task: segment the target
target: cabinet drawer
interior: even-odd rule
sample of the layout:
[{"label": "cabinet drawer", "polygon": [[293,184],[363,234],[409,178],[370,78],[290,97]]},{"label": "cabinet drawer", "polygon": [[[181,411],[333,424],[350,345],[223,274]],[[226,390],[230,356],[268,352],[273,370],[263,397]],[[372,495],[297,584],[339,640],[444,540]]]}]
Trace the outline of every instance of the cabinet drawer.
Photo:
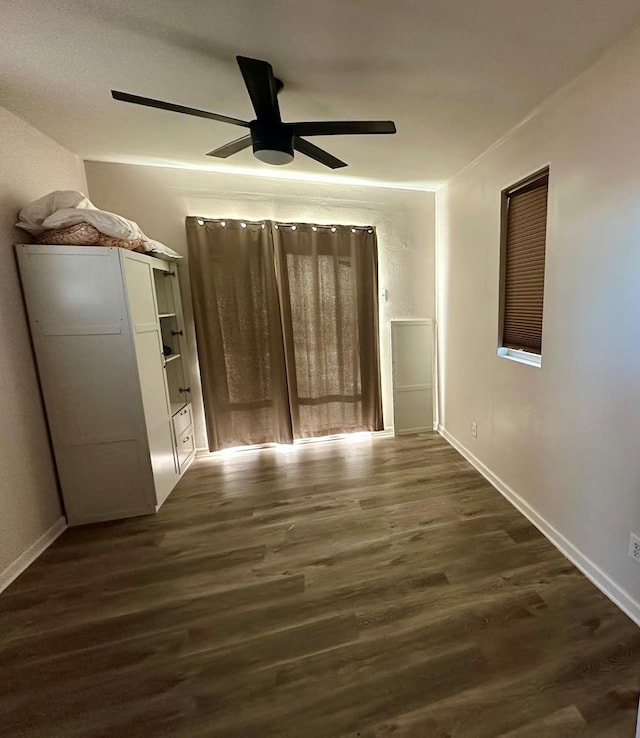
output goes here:
[{"label": "cabinet drawer", "polygon": [[188,404],[173,416],[173,421],[174,431],[176,438],[180,437],[186,429],[192,425],[192,418],[191,405]]},{"label": "cabinet drawer", "polygon": [[177,439],[177,452],[179,465],[181,469],[184,463],[194,451],[195,447],[193,435],[193,429],[190,425]]}]

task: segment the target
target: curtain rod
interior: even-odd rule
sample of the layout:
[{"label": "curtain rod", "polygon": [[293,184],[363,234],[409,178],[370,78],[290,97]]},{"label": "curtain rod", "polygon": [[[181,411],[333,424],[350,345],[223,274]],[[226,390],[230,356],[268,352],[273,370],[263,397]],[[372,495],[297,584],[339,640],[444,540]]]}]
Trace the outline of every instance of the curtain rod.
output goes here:
[{"label": "curtain rod", "polygon": [[[280,227],[289,227],[295,230],[300,225],[308,226],[315,230],[322,228],[328,228],[335,232],[338,227],[343,228],[350,228],[353,233],[359,230],[367,231],[369,233],[373,233],[374,229],[372,225],[364,226],[355,226],[340,224],[317,224],[299,223],[275,221],[274,225],[276,229]],[[233,221],[240,222],[241,226],[246,228],[247,224],[256,225],[261,225],[264,229],[266,221],[261,220],[257,221],[248,220],[213,218],[197,218],[198,225],[204,225],[205,221],[218,223],[225,227],[228,221]]]},{"label": "curtain rod", "polygon": [[339,227],[342,228],[349,228],[354,233],[358,230],[363,230],[372,233],[373,231],[373,226],[355,226],[340,224],[325,224],[291,223],[278,221],[273,223],[276,228],[281,227],[290,227],[295,229],[300,225],[310,226],[313,230],[317,230],[319,228],[328,228],[334,231]]}]

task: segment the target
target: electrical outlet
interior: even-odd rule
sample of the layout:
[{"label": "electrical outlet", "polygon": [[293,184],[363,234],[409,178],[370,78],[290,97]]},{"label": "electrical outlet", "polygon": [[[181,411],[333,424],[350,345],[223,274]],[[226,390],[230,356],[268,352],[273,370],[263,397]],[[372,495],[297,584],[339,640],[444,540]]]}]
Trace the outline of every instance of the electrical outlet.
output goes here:
[{"label": "electrical outlet", "polygon": [[471,430],[472,436],[477,438],[478,433],[477,424],[475,421],[472,421],[471,426]]},{"label": "electrical outlet", "polygon": [[629,556],[637,562],[640,563],[640,537],[632,533],[631,533],[630,537],[629,552]]}]

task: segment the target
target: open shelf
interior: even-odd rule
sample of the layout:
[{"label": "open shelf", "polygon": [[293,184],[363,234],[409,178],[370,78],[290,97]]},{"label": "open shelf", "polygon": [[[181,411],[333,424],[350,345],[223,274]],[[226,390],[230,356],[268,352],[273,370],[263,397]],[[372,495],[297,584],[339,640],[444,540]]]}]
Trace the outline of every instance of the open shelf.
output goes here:
[{"label": "open shelf", "polygon": [[185,370],[183,352],[184,347],[182,317],[180,309],[180,301],[176,274],[154,268],[153,272],[162,348],[162,354],[165,376],[169,397],[172,416],[180,412],[189,401],[189,383],[185,381]]},{"label": "open shelf", "polygon": [[165,270],[154,269],[153,274],[158,312],[161,317],[176,313],[176,304],[173,286],[174,279],[171,272],[163,271]]}]

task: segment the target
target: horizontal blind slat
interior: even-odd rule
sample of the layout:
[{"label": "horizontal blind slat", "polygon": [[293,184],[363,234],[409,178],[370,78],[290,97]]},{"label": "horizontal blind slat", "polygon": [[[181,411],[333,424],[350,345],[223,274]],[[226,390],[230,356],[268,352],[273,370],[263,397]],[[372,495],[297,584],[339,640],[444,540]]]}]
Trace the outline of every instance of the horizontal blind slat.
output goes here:
[{"label": "horizontal blind slat", "polygon": [[515,228],[509,229],[507,233],[509,240],[517,242],[521,240],[530,240],[536,238],[540,238],[544,239],[546,235],[546,218],[537,222],[518,224],[517,229]]},{"label": "horizontal blind slat", "polygon": [[505,271],[509,277],[513,276],[517,278],[518,276],[534,278],[538,277],[543,279],[544,275],[544,265],[537,263],[525,263],[521,264],[516,264],[508,266]]},{"label": "horizontal blind slat", "polygon": [[546,213],[545,215],[541,215],[535,219],[523,220],[519,221],[508,228],[507,233],[510,238],[529,237],[533,235],[544,235],[546,230]]},{"label": "horizontal blind slat", "polygon": [[526,203],[519,203],[512,198],[510,198],[508,205],[509,215],[514,216],[520,220],[525,220],[538,217],[546,212],[546,198],[541,198],[538,200],[532,200]]},{"label": "horizontal blind slat", "polygon": [[515,264],[507,267],[506,271],[509,276],[513,275],[534,276],[538,275],[543,278],[544,272],[544,265],[537,263],[526,263],[522,264]]},{"label": "horizontal blind slat", "polygon": [[541,248],[544,244],[544,238],[537,237],[528,239],[529,240],[516,241],[515,243],[511,242],[512,250],[507,259],[511,262],[524,258],[536,257],[541,263],[543,260],[541,252]]},{"label": "horizontal blind slat", "polygon": [[535,227],[525,226],[521,232],[507,232],[507,237],[510,243],[516,246],[521,242],[526,243],[535,240],[545,240],[546,236],[546,229],[543,227]]},{"label": "horizontal blind slat", "polygon": [[[544,283],[544,274],[538,270],[515,270],[507,272],[508,284],[506,291],[514,292],[534,286],[542,287]],[[517,280],[521,277],[527,280],[527,285],[522,285],[514,284],[513,279]]]},{"label": "horizontal blind slat", "polygon": [[540,188],[524,194],[515,193],[508,195],[509,201],[514,207],[523,208],[527,208],[533,203],[541,203],[546,202],[546,188]]}]

